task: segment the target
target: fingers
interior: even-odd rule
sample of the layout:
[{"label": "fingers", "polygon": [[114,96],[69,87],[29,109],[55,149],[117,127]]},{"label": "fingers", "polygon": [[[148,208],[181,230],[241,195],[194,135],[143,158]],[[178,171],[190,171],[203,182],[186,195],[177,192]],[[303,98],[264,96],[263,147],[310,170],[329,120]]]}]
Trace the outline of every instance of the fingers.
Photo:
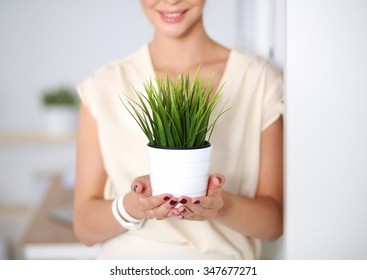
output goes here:
[{"label": "fingers", "polygon": [[[150,177],[147,175],[136,178],[131,185],[132,192],[136,193],[138,198],[139,209],[144,212],[147,219],[155,219],[160,220],[169,217],[175,216],[180,219],[199,220],[206,220],[215,217],[218,211],[223,205],[222,191],[221,188],[224,184],[225,178],[222,174],[214,173],[209,176],[206,196],[191,199],[191,198],[184,196],[177,198],[169,194],[165,194],[154,196],[152,196],[151,191]],[[176,208],[174,207],[180,202],[180,207]]]},{"label": "fingers", "polygon": [[208,209],[197,207],[199,208],[189,208],[189,206],[182,206],[177,209],[172,209],[171,214],[173,216],[177,216],[178,219],[185,219],[195,221],[202,221],[210,219],[216,217],[218,210],[219,209]]},{"label": "fingers", "polygon": [[138,194],[138,202],[142,210],[145,211],[155,208],[160,206],[168,201],[171,201],[175,199],[169,194],[165,194],[154,196],[152,196],[148,197],[142,194]]},{"label": "fingers", "polygon": [[207,190],[207,196],[195,198],[192,199],[192,207],[189,208],[192,209],[205,208],[208,209],[218,209],[222,207],[223,206],[222,191],[221,187],[224,185],[225,180],[224,176],[218,173],[214,173],[216,174],[212,174],[209,178]]},{"label": "fingers", "polygon": [[207,196],[211,195],[214,192],[219,188],[220,188],[224,185],[225,181],[225,177],[222,175],[218,173],[213,173],[215,174],[211,174],[208,181],[207,194]]},{"label": "fingers", "polygon": [[187,205],[178,207],[171,210],[170,215],[175,216],[180,219],[183,219],[195,221],[203,221],[214,218],[217,216],[218,210],[222,207],[210,208],[205,208],[200,206],[192,205],[194,204],[189,204]]},{"label": "fingers", "polygon": [[173,197],[169,199],[166,202],[155,208],[148,210],[149,216],[150,219],[154,219],[161,220],[169,216],[170,211],[176,206],[178,202],[177,198]]},{"label": "fingers", "polygon": [[186,197],[181,197],[179,201],[184,200],[188,203],[180,203],[185,204],[173,210],[169,213],[176,216],[180,219],[199,220],[205,220],[213,218],[217,215],[219,209],[223,208],[223,203],[222,192],[221,188],[224,184],[225,180],[224,176],[218,173],[216,173],[209,176],[207,191],[207,196],[199,197],[191,199]]},{"label": "fingers", "polygon": [[135,178],[131,185],[131,191],[137,195],[137,206],[145,215],[146,219],[155,219],[160,220],[166,218],[172,208],[178,203],[178,199],[169,194],[164,194],[153,196],[152,195],[150,179],[149,175],[146,175]]},{"label": "fingers", "polygon": [[[146,192],[149,191],[151,192],[151,187],[150,179],[149,175],[145,175],[143,176],[142,176],[135,178],[131,185],[131,191],[138,194],[144,193],[144,192],[148,194],[146,195],[150,195]],[[151,193],[150,194],[151,195]]]},{"label": "fingers", "polygon": [[182,198],[182,196],[179,201],[180,203],[183,199],[188,202],[184,204],[177,208],[173,208],[167,216],[176,216],[180,219],[196,220],[198,221],[210,219],[215,217],[219,209],[223,207],[223,202],[221,194],[217,194],[219,195],[203,197],[192,199],[186,197]]}]

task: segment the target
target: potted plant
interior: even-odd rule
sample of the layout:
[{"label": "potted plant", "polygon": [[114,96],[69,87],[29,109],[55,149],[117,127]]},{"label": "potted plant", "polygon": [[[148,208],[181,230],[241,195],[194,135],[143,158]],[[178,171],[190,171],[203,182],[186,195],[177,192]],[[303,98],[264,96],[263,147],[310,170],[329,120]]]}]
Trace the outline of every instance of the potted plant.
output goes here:
[{"label": "potted plant", "polygon": [[60,87],[51,88],[47,89],[42,92],[42,103],[45,110],[45,128],[48,133],[55,135],[57,135],[74,132],[76,125],[76,116],[78,101],[75,91],[71,87],[65,86],[58,86]]},{"label": "potted plant", "polygon": [[164,78],[155,77],[155,84],[151,79],[144,84],[144,94],[134,89],[137,100],[127,97],[127,103],[120,99],[126,108],[145,134],[148,140],[148,152],[150,175],[153,195],[169,193],[177,197],[182,196],[192,197],[205,196],[208,179],[211,157],[213,147],[209,142],[214,128],[220,116],[227,111],[224,104],[218,114],[213,118],[212,113],[219,103],[221,97],[220,93],[223,85],[215,92],[213,78],[207,79],[200,79],[198,69],[191,83],[189,73],[180,75],[175,79],[171,79],[167,73]]}]

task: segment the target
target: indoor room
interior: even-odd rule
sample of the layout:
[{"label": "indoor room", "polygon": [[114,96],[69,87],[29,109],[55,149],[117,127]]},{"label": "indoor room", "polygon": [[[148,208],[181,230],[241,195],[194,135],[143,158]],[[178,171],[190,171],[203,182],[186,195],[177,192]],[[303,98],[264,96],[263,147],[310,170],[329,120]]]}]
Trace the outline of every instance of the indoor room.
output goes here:
[{"label": "indoor room", "polygon": [[[284,127],[284,171],[283,212],[284,226],[279,238],[262,241],[260,258],[268,260],[299,259],[367,259],[367,227],[363,219],[367,210],[364,200],[367,195],[367,175],[365,171],[367,151],[365,74],[367,40],[366,25],[366,3],[362,1],[326,1],[244,0],[207,0],[203,12],[203,24],[209,36],[227,49],[241,49],[268,62],[284,77],[284,108],[282,112]],[[80,84],[102,67],[114,61],[120,61],[147,44],[155,35],[155,31],[143,11],[140,1],[94,0],[69,1],[23,0],[1,0],[0,6],[0,260],[96,259],[101,249],[101,243],[85,246],[73,232],[78,118],[81,102],[77,89]],[[118,106],[126,114],[124,106],[117,98],[114,107]],[[164,15],[166,21],[173,21],[178,15]],[[240,126],[248,122],[244,120],[234,125]],[[233,122],[226,129],[234,128]],[[157,218],[151,211],[150,218]]]}]

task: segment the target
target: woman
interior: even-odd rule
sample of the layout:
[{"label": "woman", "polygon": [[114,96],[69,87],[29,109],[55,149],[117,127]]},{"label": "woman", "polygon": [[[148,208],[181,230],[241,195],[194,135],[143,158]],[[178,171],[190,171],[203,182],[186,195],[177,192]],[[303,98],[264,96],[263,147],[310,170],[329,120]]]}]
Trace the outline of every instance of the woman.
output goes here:
[{"label": "woman", "polygon": [[[254,55],[235,48],[227,49],[210,39],[204,29],[202,16],[205,0],[184,0],[178,1],[140,0],[145,13],[156,30],[151,43],[125,59],[104,66],[77,87],[82,101],[78,130],[77,157],[77,173],[75,195],[75,232],[79,239],[87,245],[103,242],[99,258],[117,259],[255,259],[260,257],[261,240],[275,240],[282,234],[283,222],[282,212],[283,206],[282,192],[283,180],[282,133],[282,77],[268,62]],[[208,183],[207,196],[197,198],[173,197],[170,193],[152,197],[146,160],[145,137],[123,107],[118,98],[118,93],[134,94],[131,85],[137,88],[154,75],[163,76],[167,68],[171,78],[190,69],[196,69],[200,64],[202,73],[214,70],[216,87],[225,82],[222,93],[224,101],[228,98],[232,109],[221,118],[211,139],[214,149],[212,169],[219,173],[212,173]],[[115,216],[120,214],[124,217],[122,227]],[[121,210],[117,215],[110,207]],[[182,205],[175,209],[177,202]]]}]

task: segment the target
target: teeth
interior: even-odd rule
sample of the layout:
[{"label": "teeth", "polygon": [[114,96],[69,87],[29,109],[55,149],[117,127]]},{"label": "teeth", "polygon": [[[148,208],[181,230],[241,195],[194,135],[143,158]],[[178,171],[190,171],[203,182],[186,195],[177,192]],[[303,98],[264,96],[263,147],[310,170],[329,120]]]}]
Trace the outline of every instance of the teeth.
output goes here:
[{"label": "teeth", "polygon": [[171,13],[167,14],[165,14],[163,15],[169,18],[174,18],[180,16],[180,13]]}]

